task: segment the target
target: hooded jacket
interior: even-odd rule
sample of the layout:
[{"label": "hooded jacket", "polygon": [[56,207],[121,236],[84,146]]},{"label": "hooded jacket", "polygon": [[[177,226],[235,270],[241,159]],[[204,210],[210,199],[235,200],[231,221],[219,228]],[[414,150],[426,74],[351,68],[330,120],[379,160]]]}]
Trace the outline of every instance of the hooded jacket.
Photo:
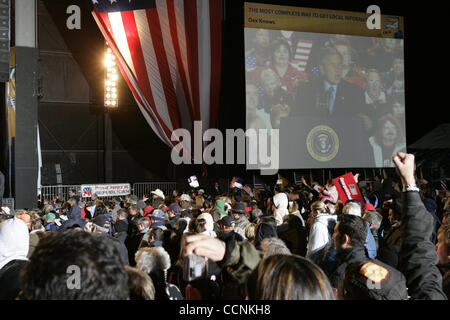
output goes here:
[{"label": "hooded jacket", "polygon": [[278,237],[276,226],[276,223],[274,217],[262,217],[261,221],[256,230],[255,241],[255,246],[259,251],[261,248],[261,243],[264,239],[269,238]]},{"label": "hooded jacket", "polygon": [[218,236],[216,234],[214,231],[214,221],[210,213],[206,212],[204,212],[197,217],[197,219],[204,219],[206,222],[206,226],[205,224],[206,230],[203,234],[208,235],[214,238]]},{"label": "hooded jacket", "polygon": [[29,234],[27,226],[21,219],[15,218],[3,221],[0,225],[0,299],[15,299],[20,291],[20,280],[19,275],[26,261],[28,261],[27,256],[29,249]]},{"label": "hooded jacket", "polygon": [[322,249],[326,248],[332,236],[334,228],[337,222],[337,216],[326,213],[321,213],[316,216],[313,222],[309,235],[308,247],[306,257],[311,259],[313,255]]},{"label": "hooded jacket", "polygon": [[273,202],[276,208],[277,208],[275,212],[276,225],[279,226],[283,223],[285,217],[289,215],[288,206],[288,198],[286,194],[282,192],[277,194],[273,197]]},{"label": "hooded jacket", "polygon": [[226,216],[227,214],[227,212],[225,210],[225,201],[221,199],[220,199],[216,201],[215,207],[220,213],[222,217]]}]

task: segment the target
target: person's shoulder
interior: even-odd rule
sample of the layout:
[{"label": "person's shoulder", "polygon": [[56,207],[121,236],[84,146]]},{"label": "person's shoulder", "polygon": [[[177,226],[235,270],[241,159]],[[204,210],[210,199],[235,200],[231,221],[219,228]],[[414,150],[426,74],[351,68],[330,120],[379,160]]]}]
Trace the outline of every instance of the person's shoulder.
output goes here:
[{"label": "person's shoulder", "polygon": [[342,89],[344,91],[346,91],[351,92],[355,94],[360,94],[358,95],[363,96],[365,91],[364,90],[364,89],[357,85],[351,82],[344,79],[342,79],[339,85]]}]

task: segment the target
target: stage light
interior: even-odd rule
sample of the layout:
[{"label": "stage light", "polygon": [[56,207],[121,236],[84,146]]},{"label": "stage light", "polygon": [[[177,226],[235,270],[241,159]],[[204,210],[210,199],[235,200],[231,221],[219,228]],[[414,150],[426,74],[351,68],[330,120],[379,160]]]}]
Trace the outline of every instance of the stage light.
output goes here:
[{"label": "stage light", "polygon": [[104,106],[107,107],[114,107],[114,108],[118,107],[118,96],[116,86],[117,88],[118,74],[117,72],[115,58],[112,52],[111,48],[108,47],[108,44],[105,45],[107,46],[106,50],[104,62],[105,68]]}]

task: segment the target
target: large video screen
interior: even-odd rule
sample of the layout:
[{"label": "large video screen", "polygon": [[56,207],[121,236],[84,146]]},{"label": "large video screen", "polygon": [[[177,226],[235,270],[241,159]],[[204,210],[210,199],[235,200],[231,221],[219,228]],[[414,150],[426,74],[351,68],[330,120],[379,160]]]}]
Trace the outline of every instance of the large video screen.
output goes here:
[{"label": "large video screen", "polygon": [[308,168],[339,168],[394,167],[390,157],[397,152],[406,150],[405,125],[405,100],[403,39],[394,32],[393,37],[374,37],[343,34],[308,32],[245,27],[246,106],[246,129],[266,129],[270,132],[275,129],[279,129],[279,169]]}]

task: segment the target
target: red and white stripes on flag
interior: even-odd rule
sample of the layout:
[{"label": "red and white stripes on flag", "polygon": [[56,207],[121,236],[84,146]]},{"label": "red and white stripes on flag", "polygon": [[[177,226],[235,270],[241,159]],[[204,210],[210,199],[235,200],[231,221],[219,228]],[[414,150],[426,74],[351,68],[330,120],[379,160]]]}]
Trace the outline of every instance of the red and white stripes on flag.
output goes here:
[{"label": "red and white stripes on flag", "polygon": [[300,71],[301,71],[305,72],[307,63],[308,62],[312,47],[313,43],[312,41],[308,40],[299,40],[297,44],[297,45],[293,61],[291,63],[294,67]]},{"label": "red and white stripes on flag", "polygon": [[148,2],[150,7],[104,12],[94,6],[93,15],[105,39],[115,54],[120,70],[131,90],[143,115],[151,127],[161,140],[171,147],[177,143],[171,141],[172,130],[184,128],[192,132],[194,121],[202,121],[203,130],[215,127],[219,102],[219,97],[221,70],[221,15],[220,0],[157,0]]}]

